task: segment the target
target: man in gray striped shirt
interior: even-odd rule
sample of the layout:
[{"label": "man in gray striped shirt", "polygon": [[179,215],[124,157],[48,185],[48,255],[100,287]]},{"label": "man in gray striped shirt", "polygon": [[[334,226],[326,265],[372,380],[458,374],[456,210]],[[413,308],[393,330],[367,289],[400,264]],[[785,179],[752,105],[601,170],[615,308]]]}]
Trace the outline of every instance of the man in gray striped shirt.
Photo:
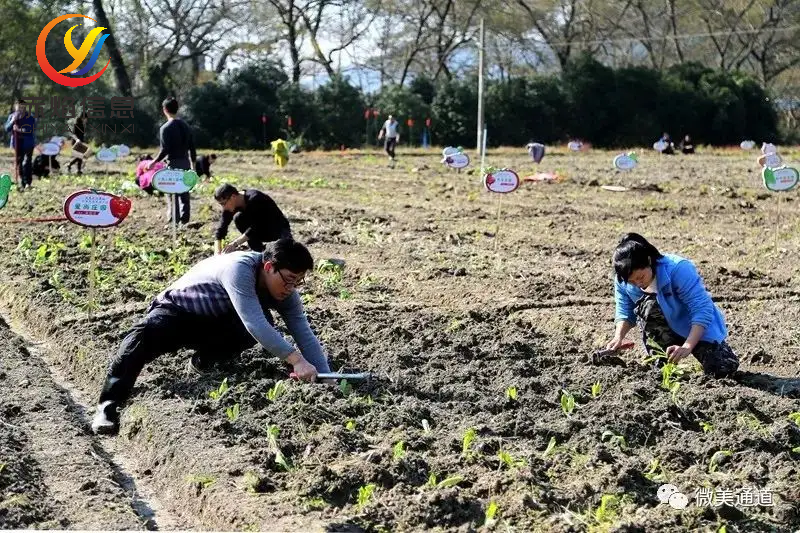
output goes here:
[{"label": "man in gray striped shirt", "polygon": [[[314,381],[318,372],[330,372],[327,359],[305,316],[300,296],[294,289],[302,284],[305,273],[313,268],[313,258],[304,245],[287,238],[268,244],[264,252],[238,252],[210,257],[200,262],[156,297],[149,307],[145,318],[133,326],[110,363],[92,426],[94,433],[114,433],[118,430],[119,416],[117,409],[129,398],[136,380],[143,367],[161,354],[187,348],[196,350],[189,365],[200,372],[208,368],[215,362],[232,357],[259,343],[270,353],[292,365],[294,372],[303,380]],[[299,349],[294,349],[275,328],[270,309],[278,310]]]}]

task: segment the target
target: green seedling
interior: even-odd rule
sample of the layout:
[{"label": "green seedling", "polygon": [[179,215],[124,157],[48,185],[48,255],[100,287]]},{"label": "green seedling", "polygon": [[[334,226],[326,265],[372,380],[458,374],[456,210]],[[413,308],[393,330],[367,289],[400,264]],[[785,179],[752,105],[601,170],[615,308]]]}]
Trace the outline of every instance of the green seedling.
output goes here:
[{"label": "green seedling", "polygon": [[275,462],[289,472],[292,468],[291,464],[287,460],[280,448],[277,440],[281,429],[275,424],[269,424],[266,429],[267,433],[269,446],[275,455]]},{"label": "green seedling", "polygon": [[349,397],[352,392],[353,389],[351,384],[345,379],[344,379],[340,381],[339,385],[339,389],[342,393],[344,397]]},{"label": "green seedling", "polygon": [[286,391],[286,383],[282,380],[275,383],[267,392],[266,396],[269,401],[273,402],[279,397]]},{"label": "green seedling", "polygon": [[713,473],[717,470],[718,466],[725,462],[728,458],[732,456],[732,451],[728,450],[720,450],[713,454],[710,460],[708,469],[709,473]]},{"label": "green seedling", "polygon": [[485,512],[485,522],[490,523],[494,520],[499,510],[498,505],[493,501],[491,501],[488,506]]},{"label": "green seedling", "polygon": [[618,510],[622,502],[618,496],[609,494],[605,494],[601,496],[601,501],[594,513],[594,519],[598,527],[602,529],[607,529],[617,522],[619,518]]},{"label": "green seedling", "polygon": [[517,400],[518,392],[516,387],[515,386],[511,386],[506,389],[506,398],[512,401],[516,401]]},{"label": "green seedling", "polygon": [[665,351],[659,344],[652,340],[653,339],[648,338],[646,342],[647,347],[651,348],[650,352],[650,356],[644,358],[642,362],[645,364],[648,364],[655,361],[659,359],[669,359]]},{"label": "green seedling", "polygon": [[510,469],[518,468],[526,466],[527,462],[523,459],[519,459],[515,458],[509,453],[501,449],[498,453],[498,458],[500,459],[501,463],[506,465]]},{"label": "green seedling", "polygon": [[673,363],[667,363],[662,368],[662,380],[661,387],[670,392],[673,403],[677,406],[679,406],[679,402],[677,398],[678,391],[680,390],[681,385],[678,380],[683,374],[683,370]]},{"label": "green seedling", "polygon": [[550,440],[547,447],[544,452],[543,451],[542,457],[546,457],[550,455],[554,452],[555,449],[557,444],[556,437],[552,436]]},{"label": "green seedling", "polygon": [[714,430],[714,426],[710,422],[702,421],[701,420],[700,425],[700,426],[704,433],[710,433]]},{"label": "green seedling", "polygon": [[467,456],[471,455],[471,449],[473,444],[477,437],[477,431],[473,428],[468,428],[465,433],[462,440],[462,455]]},{"label": "green seedling", "polygon": [[627,446],[624,436],[616,434],[609,430],[605,430],[601,436],[601,441],[605,441],[608,439],[609,444],[625,449]]},{"label": "green seedling", "polygon": [[800,446],[799,446],[791,449],[792,452],[798,454],[800,454]]},{"label": "green seedling", "polygon": [[562,409],[565,415],[570,417],[575,408],[575,397],[566,390],[562,390],[560,401]]},{"label": "green seedling", "polygon": [[788,415],[789,419],[797,425],[800,426],[800,412],[793,412]]},{"label": "green seedling", "polygon": [[431,472],[429,475],[428,480],[426,485],[430,488],[435,488],[437,485],[437,477],[435,473]]},{"label": "green seedling", "polygon": [[229,389],[227,378],[225,378],[217,389],[209,392],[210,398],[215,401],[219,401],[225,393],[227,393]]},{"label": "green seedling", "polygon": [[752,413],[743,413],[737,416],[737,423],[760,435],[765,438],[770,438],[771,434],[768,428],[766,428]]},{"label": "green seedling", "polygon": [[371,500],[374,492],[376,488],[376,484],[368,484],[363,486],[358,489],[357,503],[358,509],[363,509]]},{"label": "green seedling", "polygon": [[346,426],[345,426],[348,431],[354,431],[356,428],[356,422],[352,419],[347,421]]},{"label": "green seedling", "polygon": [[230,422],[233,423],[239,418],[240,411],[240,407],[238,403],[236,403],[231,407],[226,408],[226,414]]},{"label": "green seedling", "polygon": [[393,458],[396,462],[400,460],[406,455],[405,444],[403,440],[399,440],[393,447]]},{"label": "green seedling", "polygon": [[452,476],[443,480],[436,485],[437,488],[441,489],[454,487],[463,481],[463,477],[459,476]]},{"label": "green seedling", "polygon": [[650,463],[648,470],[643,474],[645,478],[651,481],[658,482],[667,482],[667,474],[663,466],[658,458],[654,458]]},{"label": "green seedling", "polygon": [[600,395],[601,391],[601,383],[599,382],[595,382],[591,387],[591,394],[593,398],[596,398]]},{"label": "green seedling", "polygon": [[6,463],[0,463],[0,473],[2,473],[2,472],[5,468],[6,467]]},{"label": "green seedling", "polygon": [[215,477],[205,474],[195,474],[187,477],[187,482],[200,485],[204,489],[210,486],[215,483],[216,479]]}]

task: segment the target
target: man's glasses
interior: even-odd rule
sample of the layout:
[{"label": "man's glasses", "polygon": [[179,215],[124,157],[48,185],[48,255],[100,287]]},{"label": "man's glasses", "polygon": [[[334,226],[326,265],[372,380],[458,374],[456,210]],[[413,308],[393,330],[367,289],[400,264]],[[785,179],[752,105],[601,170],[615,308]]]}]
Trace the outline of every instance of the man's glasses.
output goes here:
[{"label": "man's glasses", "polygon": [[280,270],[277,270],[277,272],[281,278],[284,284],[288,288],[295,288],[303,286],[306,280],[302,279],[293,281],[288,281]]}]

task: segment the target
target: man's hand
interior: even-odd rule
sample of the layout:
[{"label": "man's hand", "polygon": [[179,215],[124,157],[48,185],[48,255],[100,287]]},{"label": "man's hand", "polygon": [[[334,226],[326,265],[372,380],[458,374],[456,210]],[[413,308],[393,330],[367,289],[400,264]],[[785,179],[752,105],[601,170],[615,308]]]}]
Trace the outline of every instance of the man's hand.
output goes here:
[{"label": "man's hand", "polygon": [[304,358],[297,350],[287,357],[287,362],[293,366],[293,371],[297,378],[306,381],[315,381],[317,376],[317,371],[315,367],[307,361]]},{"label": "man's hand", "polygon": [[223,248],[222,253],[230,253],[236,251],[242,246],[243,242],[239,239],[235,239],[235,240],[228,244]]},{"label": "man's hand", "polygon": [[684,345],[685,346],[681,346],[674,345],[667,347],[666,353],[668,357],[668,362],[676,364],[680,361],[686,357],[691,354],[692,350]]}]

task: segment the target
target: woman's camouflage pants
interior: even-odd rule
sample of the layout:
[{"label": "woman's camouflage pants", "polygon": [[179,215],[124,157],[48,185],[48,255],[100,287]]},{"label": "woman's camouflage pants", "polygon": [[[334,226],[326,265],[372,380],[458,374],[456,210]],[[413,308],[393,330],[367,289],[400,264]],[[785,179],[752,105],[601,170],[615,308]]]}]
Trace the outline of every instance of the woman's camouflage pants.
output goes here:
[{"label": "woman's camouflage pants", "polygon": [[[649,343],[655,343],[665,351],[670,346],[674,345],[681,346],[686,340],[670,328],[654,294],[646,293],[636,304],[636,311],[639,327],[642,333],[643,342],[648,355],[653,355],[653,348]],[[739,361],[737,356],[726,342],[712,342],[700,341],[692,352],[695,357],[701,364],[706,374],[710,374],[718,378],[725,377],[736,371],[739,365]],[[657,360],[659,366],[665,363],[663,359]]]}]

